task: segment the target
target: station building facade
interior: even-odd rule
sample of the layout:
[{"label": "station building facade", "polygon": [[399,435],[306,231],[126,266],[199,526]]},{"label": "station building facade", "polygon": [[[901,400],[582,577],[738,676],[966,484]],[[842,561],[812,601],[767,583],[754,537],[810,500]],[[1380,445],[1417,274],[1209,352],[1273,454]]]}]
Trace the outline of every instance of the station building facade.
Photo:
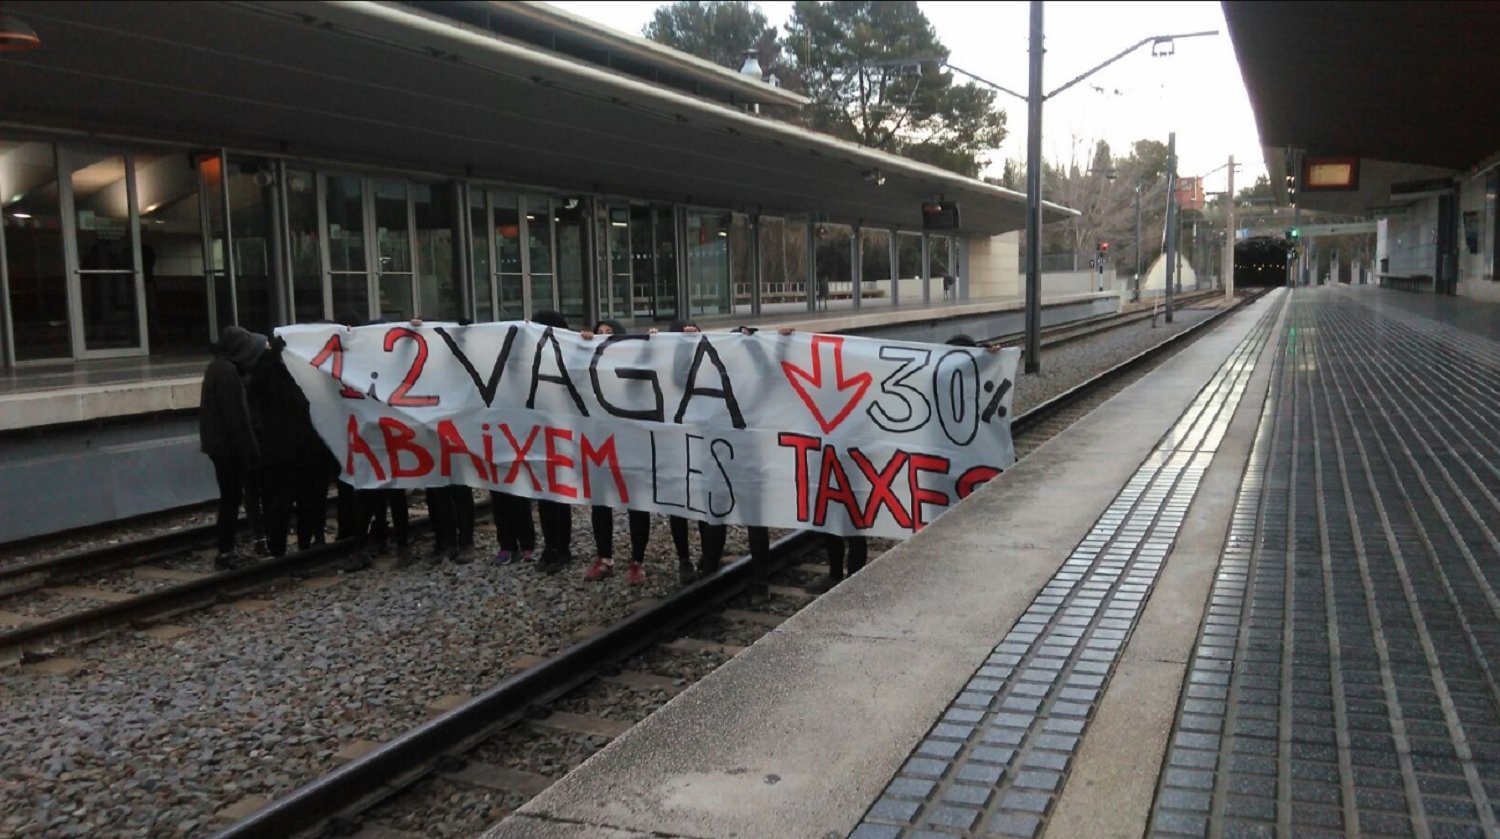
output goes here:
[{"label": "station building facade", "polygon": [[[1015,257],[995,237],[1024,225],[1023,195],[802,129],[778,118],[806,101],[767,83],[535,3],[19,3],[5,7],[37,31],[40,48],[0,54],[0,270],[4,363],[10,367],[111,357],[199,353],[229,323],[261,331],[293,322],[428,319],[503,320],[556,308],[577,324],[608,316],[641,326],[679,318],[744,320],[828,309],[869,309],[1016,294]],[[922,203],[959,203],[960,225],[944,232],[923,231]],[[1048,220],[1067,212],[1048,204]]]}]

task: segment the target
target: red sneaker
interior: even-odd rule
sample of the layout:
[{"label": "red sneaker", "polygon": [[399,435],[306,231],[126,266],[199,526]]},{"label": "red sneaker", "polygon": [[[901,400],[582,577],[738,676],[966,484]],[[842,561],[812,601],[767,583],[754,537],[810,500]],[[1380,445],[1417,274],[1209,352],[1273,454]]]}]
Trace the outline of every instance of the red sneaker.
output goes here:
[{"label": "red sneaker", "polygon": [[612,574],[613,570],[613,564],[612,560],[600,557],[587,569],[584,575],[584,579],[590,581],[595,581]]},{"label": "red sneaker", "polygon": [[631,562],[628,568],[627,577],[627,583],[630,585],[641,585],[645,583],[646,579],[645,572],[643,566],[639,563]]}]

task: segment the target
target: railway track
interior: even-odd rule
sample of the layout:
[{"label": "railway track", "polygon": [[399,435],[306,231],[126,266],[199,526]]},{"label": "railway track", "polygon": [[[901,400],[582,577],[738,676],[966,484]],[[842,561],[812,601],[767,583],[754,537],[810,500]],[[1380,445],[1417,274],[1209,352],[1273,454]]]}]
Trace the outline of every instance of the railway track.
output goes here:
[{"label": "railway track", "polygon": [[[218,833],[217,839],[327,835],[396,837],[426,835],[420,802],[455,787],[481,791],[502,810],[488,813],[487,822],[515,808],[685,687],[686,680],[655,673],[652,662],[681,655],[726,660],[816,598],[796,584],[796,575],[816,574],[819,568],[804,561],[819,554],[811,534],[797,533],[772,544],[772,601],[755,607],[745,601],[751,562],[746,556],[708,577],[636,612],[610,626],[588,631],[578,643],[508,678],[486,692],[362,754],[337,769],[269,803]],[[1193,327],[1013,419],[1018,455],[1036,447],[1193,339],[1234,308],[1227,308]],[[581,713],[569,703],[571,694],[600,690],[647,694],[630,719]],[[539,750],[566,756],[542,774],[526,758]],[[527,738],[561,737],[572,737],[575,746],[524,746]],[[588,738],[588,748],[576,748],[578,737]]]},{"label": "railway track", "polygon": [[[1101,333],[1158,318],[1159,312],[1152,309],[1143,309],[1099,316],[1044,329],[1041,335],[1043,348],[1054,348],[1099,335]],[[1225,298],[1221,291],[1208,291],[1176,296],[1174,305],[1179,309],[1184,309],[1200,303],[1221,301]],[[1008,347],[1025,345],[1025,332],[1019,332],[982,340],[981,344]]]}]

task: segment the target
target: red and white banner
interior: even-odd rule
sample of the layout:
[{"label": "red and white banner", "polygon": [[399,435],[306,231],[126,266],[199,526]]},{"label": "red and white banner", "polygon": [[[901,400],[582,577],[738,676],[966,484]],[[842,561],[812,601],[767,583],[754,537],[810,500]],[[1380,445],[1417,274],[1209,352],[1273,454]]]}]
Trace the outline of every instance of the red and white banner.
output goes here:
[{"label": "red and white banner", "polygon": [[725,523],[900,538],[916,531],[1015,461],[1009,425],[1019,350],[989,352],[967,348],[820,334],[708,333],[584,337],[526,322],[469,325],[304,325],[277,329],[286,342],[285,363],[311,403],[312,421],[343,467],[343,479],[357,488],[415,488],[453,483],[572,503],[622,507]]}]

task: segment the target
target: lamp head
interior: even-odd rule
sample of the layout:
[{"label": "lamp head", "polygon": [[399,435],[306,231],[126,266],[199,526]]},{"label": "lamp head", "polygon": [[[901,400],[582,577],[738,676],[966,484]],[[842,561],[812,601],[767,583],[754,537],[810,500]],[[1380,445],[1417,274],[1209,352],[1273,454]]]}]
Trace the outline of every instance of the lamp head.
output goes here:
[{"label": "lamp head", "polygon": [[36,49],[41,46],[40,38],[32,27],[13,15],[0,12],[0,52],[21,52]]}]

